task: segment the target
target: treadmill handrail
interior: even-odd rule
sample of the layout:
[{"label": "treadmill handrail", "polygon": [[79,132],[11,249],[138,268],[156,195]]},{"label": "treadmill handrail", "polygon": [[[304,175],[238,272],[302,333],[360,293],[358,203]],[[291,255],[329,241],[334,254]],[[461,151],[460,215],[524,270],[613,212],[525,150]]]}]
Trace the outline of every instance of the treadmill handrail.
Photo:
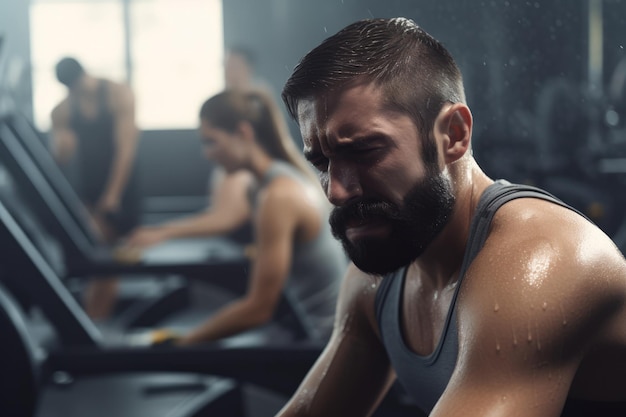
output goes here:
[{"label": "treadmill handrail", "polygon": [[51,223],[54,228],[55,236],[62,241],[65,250],[69,251],[68,257],[76,256],[85,259],[90,250],[94,250],[92,243],[82,232],[70,215],[64,208],[63,204],[51,188],[45,177],[34,163],[13,132],[4,122],[0,127],[0,158],[20,186],[20,191],[25,192],[32,203],[31,208],[42,218]]},{"label": "treadmill handrail", "polygon": [[5,257],[2,263],[2,279],[18,287],[28,287],[30,296],[36,304],[40,306],[44,314],[55,324],[64,323],[53,327],[59,334],[61,342],[69,345],[96,347],[101,346],[102,335],[52,269],[0,201],[0,240],[3,244],[3,253]]},{"label": "treadmill handrail", "polygon": [[71,184],[63,173],[47,148],[39,137],[35,127],[31,123],[23,114],[16,113],[7,118],[7,124],[14,132],[24,148],[29,154],[33,161],[44,175],[51,187],[58,196],[61,202],[85,235],[95,246],[101,241],[100,240],[90,221],[86,208]]}]

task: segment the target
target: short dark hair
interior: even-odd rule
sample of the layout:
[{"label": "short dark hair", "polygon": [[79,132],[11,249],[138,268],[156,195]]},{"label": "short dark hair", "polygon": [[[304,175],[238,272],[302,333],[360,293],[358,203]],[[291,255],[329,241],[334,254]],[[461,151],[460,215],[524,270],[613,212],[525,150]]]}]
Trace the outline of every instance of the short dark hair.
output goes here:
[{"label": "short dark hair", "polygon": [[351,24],[325,40],[302,58],[283,88],[282,98],[291,116],[297,121],[297,108],[299,100],[315,98],[359,82],[372,82],[383,88],[387,104],[392,108],[408,114],[422,133],[429,133],[437,115],[446,102],[466,102],[461,72],[451,55],[444,46],[410,19],[398,17],[365,19]]},{"label": "short dark hair", "polygon": [[65,85],[69,88],[73,88],[77,82],[85,73],[83,66],[74,58],[70,57],[65,57],[59,61],[56,65],[55,70],[58,81]]}]

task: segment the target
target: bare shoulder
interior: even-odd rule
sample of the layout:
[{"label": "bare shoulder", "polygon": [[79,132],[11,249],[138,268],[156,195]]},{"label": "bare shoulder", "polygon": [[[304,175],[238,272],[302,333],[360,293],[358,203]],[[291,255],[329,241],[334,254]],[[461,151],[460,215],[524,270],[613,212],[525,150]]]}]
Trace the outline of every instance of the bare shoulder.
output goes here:
[{"label": "bare shoulder", "polygon": [[554,268],[553,272],[566,271],[572,273],[567,278],[558,273],[554,276],[568,280],[570,286],[580,285],[585,288],[599,284],[613,286],[626,286],[626,262],[622,254],[609,237],[598,227],[574,211],[541,199],[526,198],[513,201],[503,206],[495,216],[492,233],[493,239],[492,244],[503,248],[510,246],[518,249],[508,255],[522,261],[519,265],[525,265],[524,269],[531,267],[536,269],[537,263]]},{"label": "bare shoulder", "polygon": [[258,232],[257,238],[261,239],[262,231],[268,232],[262,234],[269,236],[292,236],[294,232],[303,224],[303,220],[308,212],[305,200],[304,194],[294,181],[287,178],[280,177],[273,180],[261,189],[256,196],[254,215],[256,227]]},{"label": "bare shoulder", "polygon": [[238,170],[231,173],[225,173],[224,176],[230,178],[237,179],[243,181],[249,181],[253,180],[254,176],[253,175],[250,171],[241,169],[243,170]]},{"label": "bare shoulder", "polygon": [[292,209],[299,207],[304,208],[319,203],[320,199],[319,194],[315,193],[315,189],[313,184],[305,183],[287,176],[279,176],[274,179],[260,192],[258,197],[260,205],[271,205],[278,209],[281,207],[288,207]]},{"label": "bare shoulder", "polygon": [[114,109],[122,108],[122,109],[134,106],[135,100],[134,94],[131,88],[126,84],[111,80],[107,80],[110,90],[111,103]]},{"label": "bare shoulder", "polygon": [[122,95],[132,95],[132,90],[128,84],[112,80],[103,80],[105,81],[109,84],[109,88],[115,93],[113,94]]},{"label": "bare shoulder", "polygon": [[218,174],[220,178],[217,178],[218,182],[229,188],[233,187],[246,189],[253,184],[254,180],[252,173],[246,170],[240,170],[230,173],[222,173]]},{"label": "bare shoulder", "polygon": [[[461,302],[469,320],[464,324],[490,330],[493,340],[506,335],[505,340],[535,344],[545,342],[544,349],[549,349],[548,341],[559,335],[561,343],[567,338],[577,339],[579,346],[584,346],[592,340],[612,337],[610,324],[619,322],[626,326],[626,261],[609,237],[587,220],[571,210],[543,200],[525,198],[510,202],[503,206],[495,216],[489,238],[468,271],[461,295]],[[551,347],[562,348],[561,344],[557,343]]]}]

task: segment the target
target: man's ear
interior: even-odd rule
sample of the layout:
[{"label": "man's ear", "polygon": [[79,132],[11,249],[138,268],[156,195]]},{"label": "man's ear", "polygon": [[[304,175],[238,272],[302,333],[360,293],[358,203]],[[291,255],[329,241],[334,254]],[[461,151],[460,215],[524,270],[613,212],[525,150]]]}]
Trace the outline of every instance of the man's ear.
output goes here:
[{"label": "man's ear", "polygon": [[451,163],[463,157],[469,151],[472,132],[473,118],[470,110],[464,103],[455,103],[443,108],[435,123],[436,134],[441,137],[443,148],[442,150],[445,163]]}]

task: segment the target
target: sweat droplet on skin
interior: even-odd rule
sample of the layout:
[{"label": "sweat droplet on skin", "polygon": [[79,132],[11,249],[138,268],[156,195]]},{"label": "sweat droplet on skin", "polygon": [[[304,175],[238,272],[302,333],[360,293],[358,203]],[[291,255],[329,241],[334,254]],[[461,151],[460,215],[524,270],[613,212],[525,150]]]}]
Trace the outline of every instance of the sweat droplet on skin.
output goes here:
[{"label": "sweat droplet on skin", "polygon": [[373,290],[374,290],[377,288],[377,284],[375,283],[373,283],[369,286],[367,286],[363,288],[363,294],[366,295]]}]

